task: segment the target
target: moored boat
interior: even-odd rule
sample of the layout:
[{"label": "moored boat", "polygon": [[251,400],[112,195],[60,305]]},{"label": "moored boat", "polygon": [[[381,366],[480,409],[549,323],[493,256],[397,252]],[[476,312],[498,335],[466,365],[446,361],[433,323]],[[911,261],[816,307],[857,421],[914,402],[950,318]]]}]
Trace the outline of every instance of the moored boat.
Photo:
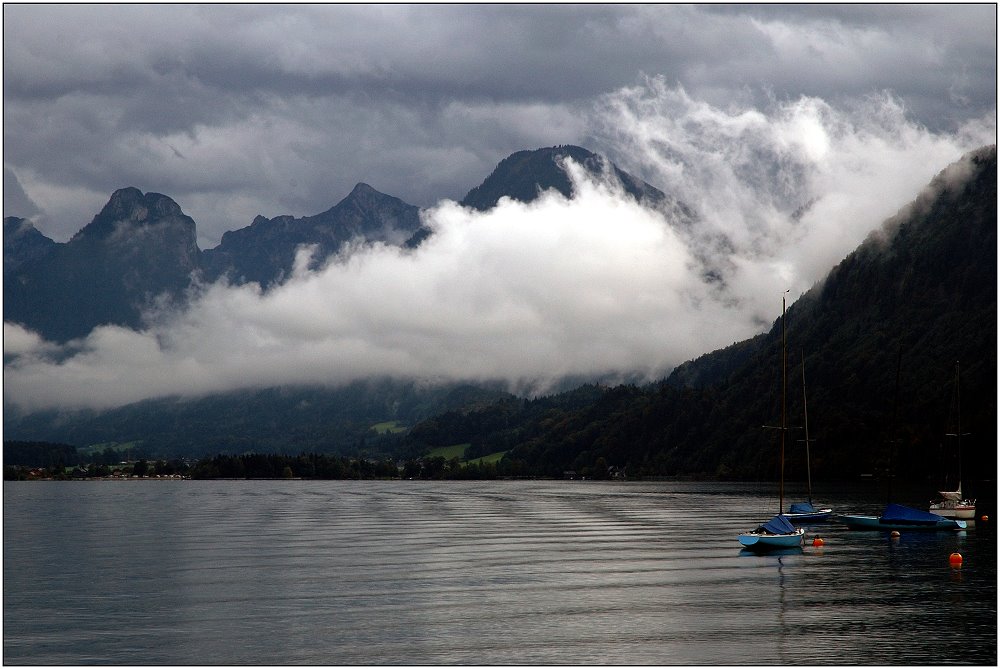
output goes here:
[{"label": "moored boat", "polygon": [[834,518],[852,529],[871,530],[957,530],[966,529],[967,523],[963,520],[958,520],[944,517],[940,515],[893,503],[888,503],[880,516],[838,514]]},{"label": "moored boat", "polygon": [[804,533],[804,529],[794,527],[782,514],[773,517],[750,532],[741,533],[738,538],[740,542],[744,547],[756,550],[776,548],[785,548],[801,546]]},{"label": "moored boat", "polygon": [[972,499],[964,499],[961,488],[961,483],[956,491],[939,491],[941,499],[931,502],[929,509],[930,512],[947,518],[968,520],[975,518],[976,508],[976,500]]},{"label": "moored boat", "polygon": [[791,504],[787,512],[780,515],[793,523],[811,523],[826,522],[833,516],[833,512],[832,508],[817,508],[810,501],[806,502],[800,502]]}]

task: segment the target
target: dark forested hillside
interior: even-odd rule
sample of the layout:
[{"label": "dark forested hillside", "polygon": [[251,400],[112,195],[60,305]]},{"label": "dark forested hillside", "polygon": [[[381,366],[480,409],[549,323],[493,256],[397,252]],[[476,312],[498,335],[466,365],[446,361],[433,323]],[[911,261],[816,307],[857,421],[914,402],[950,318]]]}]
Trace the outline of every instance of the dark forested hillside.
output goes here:
[{"label": "dark forested hillside", "polygon": [[[996,147],[973,152],[941,174],[913,204],[905,208],[787,310],[786,324],[788,345],[789,425],[801,425],[803,406],[802,365],[805,361],[814,475],[831,478],[883,473],[890,460],[889,440],[896,440],[894,470],[898,475],[914,479],[940,478],[957,464],[943,435],[955,429],[954,388],[956,361],[961,361],[962,421],[965,471],[994,473],[996,448]],[[621,387],[604,391],[596,401],[577,408],[555,406],[543,413],[521,410],[507,417],[504,441],[497,440],[495,408],[481,410],[482,430],[471,429],[476,417],[468,414],[450,441],[478,444],[493,440],[511,450],[507,457],[540,474],[559,475],[565,470],[600,472],[604,465],[627,469],[628,473],[760,478],[776,471],[776,435],[761,426],[778,420],[780,413],[780,320],[770,332],[681,365],[668,380],[651,388]],[[803,448],[791,446],[787,472],[804,474]],[[413,441],[427,440],[424,425],[410,433]],[[433,443],[449,442],[449,436],[436,430]],[[775,313],[780,315],[780,299],[776,296]]]},{"label": "dark forested hillside", "polygon": [[110,443],[132,443],[144,458],[198,457],[219,453],[267,452],[296,454],[304,452],[355,454],[379,454],[395,448],[395,439],[389,434],[378,434],[372,426],[394,420],[403,429],[427,417],[456,408],[489,403],[508,394],[495,389],[461,384],[426,386],[409,381],[373,379],[335,388],[309,387],[282,387],[227,393],[201,398],[169,398],[143,401],[107,411],[46,411],[20,416],[8,411],[5,415],[5,437],[67,442],[80,446]]}]

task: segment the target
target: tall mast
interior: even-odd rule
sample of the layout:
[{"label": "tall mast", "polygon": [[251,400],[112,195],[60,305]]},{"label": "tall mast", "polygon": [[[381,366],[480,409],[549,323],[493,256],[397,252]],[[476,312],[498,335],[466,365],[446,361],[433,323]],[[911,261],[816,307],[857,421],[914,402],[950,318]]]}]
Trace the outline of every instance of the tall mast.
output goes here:
[{"label": "tall mast", "polygon": [[782,317],[781,321],[782,343],[781,349],[782,359],[782,395],[781,418],[781,438],[780,461],[779,507],[778,511],[779,515],[783,512],[784,507],[783,500],[784,476],[785,443],[786,423],[786,387],[787,383],[786,366],[786,345],[785,322],[785,293],[782,296]]},{"label": "tall mast", "polygon": [[962,478],[962,461],[961,438],[962,434],[961,415],[960,371],[960,362],[956,360],[956,385],[957,407],[957,431],[958,457],[959,461],[958,468],[959,490],[960,489]]},{"label": "tall mast", "polygon": [[960,375],[960,361],[956,361],[956,379],[957,421],[957,433],[949,433],[945,436],[953,436],[957,437],[958,462],[958,490],[961,491],[962,471],[962,460],[961,437],[970,433],[962,433],[961,414]]},{"label": "tall mast", "polygon": [[892,484],[894,461],[894,453],[896,440],[896,426],[898,414],[898,407],[902,354],[903,352],[902,343],[900,343],[897,361],[897,367],[895,381],[895,388],[889,444],[889,456],[887,476],[887,504],[891,503],[893,495],[893,488]]},{"label": "tall mast", "polygon": [[800,351],[802,363],[802,376],[803,398],[804,420],[805,440],[807,460],[807,480],[808,502],[812,505],[811,490],[811,461],[810,454],[807,404],[805,371],[804,356],[804,351]]}]

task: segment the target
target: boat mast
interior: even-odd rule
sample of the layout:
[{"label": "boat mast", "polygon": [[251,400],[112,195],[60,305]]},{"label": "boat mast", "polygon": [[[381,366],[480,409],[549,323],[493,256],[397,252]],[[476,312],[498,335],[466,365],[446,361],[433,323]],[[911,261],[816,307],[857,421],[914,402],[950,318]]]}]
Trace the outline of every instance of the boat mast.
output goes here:
[{"label": "boat mast", "polygon": [[957,433],[949,433],[945,436],[953,436],[957,437],[958,460],[958,491],[961,492],[962,470],[962,457],[961,438],[963,434],[968,435],[969,433],[962,433],[961,416],[960,374],[960,361],[956,361],[956,373],[957,427]]},{"label": "boat mast", "polygon": [[958,466],[958,475],[959,483],[958,490],[961,490],[962,472],[962,461],[961,438],[962,434],[961,415],[960,375],[960,362],[956,360],[956,385],[957,407],[957,434],[958,456],[959,461]]},{"label": "boat mast", "polygon": [[[785,443],[786,423],[786,388],[787,384],[786,365],[786,358],[785,309],[785,294],[782,294],[782,317],[781,321],[782,343],[781,349],[782,357],[782,395],[781,418],[780,480],[779,489],[779,516],[783,511],[784,507],[783,500],[784,476]],[[790,291],[786,290],[785,293]]]},{"label": "boat mast", "polygon": [[893,476],[894,454],[896,440],[896,427],[898,415],[898,405],[902,355],[903,351],[902,347],[902,343],[900,343],[898,354],[892,417],[889,439],[889,457],[887,475],[887,504],[892,502],[893,493],[892,480]]},{"label": "boat mast", "polygon": [[802,376],[803,398],[804,420],[805,440],[807,460],[807,484],[808,502],[812,506],[811,487],[811,464],[809,438],[806,387],[805,370],[804,355],[804,351],[800,351],[802,363]]}]

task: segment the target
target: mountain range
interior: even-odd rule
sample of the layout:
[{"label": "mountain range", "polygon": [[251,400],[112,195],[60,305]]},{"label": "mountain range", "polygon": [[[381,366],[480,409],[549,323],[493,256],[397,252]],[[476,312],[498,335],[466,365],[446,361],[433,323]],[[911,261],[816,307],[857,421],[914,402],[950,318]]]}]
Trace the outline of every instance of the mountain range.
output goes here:
[{"label": "mountain range", "polygon": [[[115,192],[99,214],[66,243],[57,243],[38,232],[25,218],[4,218],[4,322],[18,323],[52,341],[63,342],[85,336],[97,325],[114,324],[136,329],[147,325],[146,319],[164,307],[182,306],[195,282],[213,283],[224,276],[231,284],[258,283],[264,291],[282,283],[292,272],[297,248],[312,247],[312,269],[354,244],[382,243],[407,248],[417,247],[431,232],[421,224],[419,208],[359,182],[347,197],[326,211],[312,216],[257,216],[247,227],[226,232],[217,247],[199,251],[195,222],[168,196],[127,187]],[[500,163],[482,185],[471,190],[460,204],[480,210],[494,206],[503,195],[529,203],[550,187],[569,197],[572,185],[563,166],[568,157],[595,174],[615,176],[629,195],[652,204],[685,209],[660,191],[622,171],[602,157],[580,147],[564,146],[515,153]]]},{"label": "mountain range", "polygon": [[[106,412],[41,413],[25,416],[4,413],[5,438],[62,441],[79,444],[145,441],[154,453],[176,455],[221,451],[331,449],[373,449],[370,426],[382,420],[399,420],[413,429],[381,439],[376,447],[410,455],[460,443],[468,444],[467,457],[505,450],[508,473],[560,476],[567,469],[599,474],[608,465],[639,474],[755,478],[774,465],[773,435],[748,427],[775,420],[780,331],[777,321],[769,332],[679,365],[664,382],[641,387],[584,385],[568,392],[527,401],[497,389],[430,389],[388,381],[368,382],[347,391],[293,388],[228,394],[200,400],[152,400]],[[963,428],[969,431],[967,462],[979,472],[996,470],[996,147],[971,152],[947,170],[787,310],[790,380],[807,375],[808,387],[793,384],[788,415],[801,416],[803,391],[808,389],[814,472],[819,476],[847,476],[888,470],[890,453],[897,450],[896,471],[920,479],[939,472],[949,456],[943,445],[954,364],[962,363]],[[198,250],[193,223],[169,197],[128,188],[117,191],[93,221],[64,245],[48,240],[23,219],[4,220],[4,316],[59,342],[83,335],[100,322],[140,327],[150,305],[182,303],[193,282],[225,278],[234,283],[256,281],[266,290],[290,274],[296,247],[315,244],[314,264],[343,251],[350,242],[379,242],[412,249],[429,235],[416,208],[361,183],[343,201],[316,217],[257,217],[250,226],[225,234],[216,249]],[[590,171],[615,175],[630,196],[697,218],[685,205],[580,147],[558,147],[514,153],[461,201],[464,206],[487,210],[505,196],[529,202],[547,187],[572,195],[561,161],[569,156]],[[794,472],[803,467],[797,450],[789,459]],[[292,407],[321,406],[322,411],[292,411]]]}]

